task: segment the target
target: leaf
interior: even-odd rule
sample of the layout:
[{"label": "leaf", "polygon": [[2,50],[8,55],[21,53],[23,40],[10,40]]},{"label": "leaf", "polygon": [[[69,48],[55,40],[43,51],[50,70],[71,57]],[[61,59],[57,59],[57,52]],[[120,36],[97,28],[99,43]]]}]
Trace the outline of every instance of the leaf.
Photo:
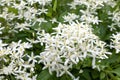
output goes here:
[{"label": "leaf", "polygon": [[10,7],[8,7],[9,12],[13,12],[14,14],[18,14],[18,10],[14,8]]},{"label": "leaf", "polygon": [[[119,54],[115,54],[115,51],[111,53],[113,53],[110,57],[109,55],[109,59],[106,59],[102,61],[102,63],[104,66],[112,64],[113,64],[117,65],[115,64],[120,61],[120,57]],[[115,66],[114,65],[114,67],[115,67]]]},{"label": "leaf", "polygon": [[98,71],[94,70],[92,70],[91,74],[93,79],[97,79],[100,75]]},{"label": "leaf", "polygon": [[90,77],[89,70],[87,68],[85,71],[84,69],[83,75],[86,80],[91,80],[91,75]]},{"label": "leaf", "polygon": [[52,12],[48,12],[46,15],[46,16],[51,17],[52,17]]},{"label": "leaf", "polygon": [[71,77],[65,74],[59,79],[62,80],[72,80]]},{"label": "leaf", "polygon": [[63,16],[68,14],[67,13],[66,11],[64,12],[62,12],[59,17],[58,20],[58,21],[63,22],[64,22]]},{"label": "leaf", "polygon": [[120,78],[117,78],[117,80],[120,80]]},{"label": "leaf", "polygon": [[30,27],[33,29],[39,29],[40,27],[39,23],[37,22],[32,26]]},{"label": "leaf", "polygon": [[100,73],[100,78],[101,80],[105,78],[105,73],[103,72]]},{"label": "leaf", "polygon": [[16,80],[14,76],[12,75],[10,75],[10,79],[12,80]]},{"label": "leaf", "polygon": [[43,28],[46,32],[50,33],[53,32],[52,27],[52,23],[50,22],[46,22],[48,23],[42,23],[41,28],[42,30]]},{"label": "leaf", "polygon": [[118,76],[120,76],[120,67],[115,69],[111,72],[114,73]]},{"label": "leaf", "polygon": [[7,23],[4,18],[0,17],[0,23],[2,23],[4,25],[8,24]]},{"label": "leaf", "polygon": [[55,0],[54,3],[53,7],[53,11],[57,12],[56,11],[57,5],[57,0]]},{"label": "leaf", "polygon": [[53,11],[51,6],[50,8],[49,6],[48,11],[46,15],[47,16],[51,18],[52,18]]},{"label": "leaf", "polygon": [[44,70],[38,75],[37,80],[48,80],[51,76],[48,71],[49,70]]}]

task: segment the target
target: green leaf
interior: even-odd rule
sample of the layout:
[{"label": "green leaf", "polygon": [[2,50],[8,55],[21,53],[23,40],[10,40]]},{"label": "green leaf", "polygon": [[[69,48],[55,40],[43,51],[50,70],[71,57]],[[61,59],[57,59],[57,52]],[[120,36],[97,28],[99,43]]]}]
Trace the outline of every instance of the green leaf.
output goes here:
[{"label": "green leaf", "polygon": [[57,0],[55,0],[54,3],[53,7],[53,11],[57,12],[56,11],[57,5]]},{"label": "green leaf", "polygon": [[75,69],[80,70],[81,64],[83,63],[80,62],[74,66]]},{"label": "green leaf", "polygon": [[46,15],[46,16],[51,17],[52,17],[52,12],[48,12]]},{"label": "green leaf", "polygon": [[7,23],[4,18],[0,17],[0,23],[2,23],[4,25],[8,24]]},{"label": "green leaf", "polygon": [[49,70],[44,70],[38,75],[37,80],[48,80],[51,76],[48,71]]},{"label": "green leaf", "polygon": [[93,79],[97,79],[100,75],[98,71],[94,70],[92,70],[91,74]]},{"label": "green leaf", "polygon": [[49,33],[53,32],[52,27],[53,29],[52,24],[51,22],[46,22],[48,23],[42,23],[41,25],[41,29],[43,29],[48,33]]},{"label": "green leaf", "polygon": [[63,16],[66,15],[67,15],[67,11],[63,12],[62,12],[59,17],[58,20],[58,21],[63,22],[64,22]]},{"label": "green leaf", "polygon": [[53,8],[51,6],[50,8],[49,6],[48,11],[46,15],[48,17],[52,18],[53,14],[52,16],[53,12]]},{"label": "green leaf", "polygon": [[62,80],[72,80],[71,77],[66,74],[65,74],[59,79]]},{"label": "green leaf", "polygon": [[85,69],[87,70],[84,70],[83,75],[86,80],[91,80],[91,77],[89,73],[89,69]]},{"label": "green leaf", "polygon": [[101,80],[105,78],[105,73],[103,72],[100,73],[100,78]]},{"label": "green leaf", "polygon": [[120,76],[120,67],[115,69],[111,72],[114,73],[118,76]]},{"label": "green leaf", "polygon": [[120,80],[120,78],[117,78],[117,80]]},{"label": "green leaf", "polygon": [[9,12],[13,12],[14,14],[18,14],[18,10],[14,8],[10,7],[8,7]]},{"label": "green leaf", "polygon": [[16,80],[14,76],[12,75],[10,75],[10,79],[12,80]]},{"label": "green leaf", "polygon": [[37,22],[32,26],[30,27],[33,29],[39,29],[40,27],[39,23]]}]

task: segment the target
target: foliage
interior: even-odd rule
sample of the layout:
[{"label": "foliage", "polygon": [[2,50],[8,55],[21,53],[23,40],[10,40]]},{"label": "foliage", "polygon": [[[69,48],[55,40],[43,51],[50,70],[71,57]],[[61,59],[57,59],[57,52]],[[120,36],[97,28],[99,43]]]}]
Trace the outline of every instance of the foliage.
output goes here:
[{"label": "foliage", "polygon": [[0,80],[7,80],[5,79],[12,80],[120,80],[120,0],[0,0]]}]

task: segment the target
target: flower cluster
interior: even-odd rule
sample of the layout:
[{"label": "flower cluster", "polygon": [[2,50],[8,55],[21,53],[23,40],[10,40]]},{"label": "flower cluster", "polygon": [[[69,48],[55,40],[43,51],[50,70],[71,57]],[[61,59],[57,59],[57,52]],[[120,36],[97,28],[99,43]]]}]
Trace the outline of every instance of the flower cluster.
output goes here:
[{"label": "flower cluster", "polygon": [[113,34],[112,37],[112,44],[109,46],[115,49],[117,54],[118,53],[120,52],[120,33],[116,33],[118,34]]},{"label": "flower cluster", "polygon": [[34,69],[36,61],[37,56],[33,56],[33,54],[32,52],[30,57],[28,54],[25,54],[25,49],[28,49],[32,47],[32,45],[30,43],[26,42],[21,43],[21,40],[17,42],[13,42],[10,44],[9,45],[7,44],[2,43],[2,41],[0,41],[0,66],[1,64],[0,69],[0,76],[1,74],[4,79],[5,77],[6,76],[11,74],[15,76],[15,78],[19,80],[19,79],[22,80],[35,80],[36,78],[36,74],[35,76],[33,75],[34,71]]},{"label": "flower cluster", "polygon": [[[69,75],[73,80],[78,80],[81,75],[76,78],[75,79],[76,75],[72,74],[71,71],[75,68],[73,67],[79,64],[83,66],[85,61],[89,61],[87,67],[90,63],[90,68],[100,70],[101,62],[105,60],[102,59],[107,59],[114,49],[116,50],[116,53],[120,53],[120,32],[119,34],[120,26],[120,16],[119,1],[115,0],[0,0],[0,80],[6,79],[10,76],[14,77],[17,80],[36,80],[38,73],[42,73],[42,68],[45,72],[45,69],[49,70],[50,75],[55,72],[57,77],[61,77],[65,74]],[[80,73],[84,72],[83,67],[78,67],[82,69],[80,69]],[[39,66],[42,67],[38,70]]]},{"label": "flower cluster", "polygon": [[107,5],[115,6],[116,2],[115,4],[114,0],[96,0],[98,1],[94,0],[72,0],[74,1],[70,4],[68,4],[71,8],[72,9],[76,9],[76,6],[79,5],[84,5],[89,9],[94,10],[99,9],[104,6],[104,3],[107,3]]},{"label": "flower cluster", "polygon": [[109,18],[111,18],[113,22],[110,26],[109,26],[111,30],[112,32],[112,30],[116,30],[117,27],[120,27],[120,11],[117,10],[112,13],[108,13],[113,16]]},{"label": "flower cluster", "polygon": [[65,73],[66,73],[72,77],[73,79],[74,77],[69,71],[70,68],[72,68],[73,64],[77,64],[78,62],[83,61],[86,57],[90,57],[93,58],[92,63],[92,67],[95,68],[96,68],[96,58],[99,59],[103,59],[108,58],[107,55],[112,53],[108,52],[107,51],[105,48],[105,42],[101,41],[100,41],[98,37],[92,33],[92,29],[91,26],[84,23],[80,23],[76,22],[78,23],[72,23],[69,25],[63,24],[59,24],[58,27],[54,28],[55,32],[51,34],[46,33],[43,31],[42,30],[42,34],[37,33],[41,36],[38,37],[39,40],[42,44],[45,43],[45,51],[41,52],[40,55],[40,62],[44,64],[45,65],[43,69],[44,69],[48,68],[50,73],[52,73],[54,70],[57,74],[57,76],[61,76]]},{"label": "flower cluster", "polygon": [[[47,14],[47,10],[49,10],[44,7],[49,4],[50,4],[52,0],[17,0],[19,1],[11,0],[1,0],[0,3],[1,8],[2,12],[0,12],[0,17],[1,17],[6,20],[7,25],[11,27],[10,29],[15,32],[27,30],[31,29],[30,28],[30,26],[32,26],[36,24],[37,23],[41,24],[43,22],[47,22],[42,16],[42,14]],[[38,8],[37,5],[37,4],[39,4]],[[24,20],[23,21],[23,22],[20,21]]]},{"label": "flower cluster", "polygon": [[88,24],[92,24],[90,23],[95,24],[99,24],[99,22],[103,22],[98,18],[98,15],[97,10],[102,8],[106,5],[108,5],[112,7],[113,7],[117,4],[113,1],[115,0],[96,0],[98,1],[94,0],[73,0],[73,2],[68,4],[69,5],[71,9],[76,9],[77,6],[83,6],[83,9],[80,9],[80,13],[82,14],[79,19],[79,20]]}]

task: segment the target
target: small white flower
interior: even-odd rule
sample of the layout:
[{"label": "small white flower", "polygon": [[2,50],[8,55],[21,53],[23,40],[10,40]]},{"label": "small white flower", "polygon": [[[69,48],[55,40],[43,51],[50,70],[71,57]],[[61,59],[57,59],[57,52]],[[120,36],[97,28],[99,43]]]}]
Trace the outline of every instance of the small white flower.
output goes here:
[{"label": "small white flower", "polygon": [[35,44],[40,42],[38,40],[30,39],[27,38],[25,39],[31,43],[34,43]]},{"label": "small white flower", "polygon": [[98,16],[94,16],[92,13],[94,12],[91,13],[89,10],[89,9],[85,10],[81,10],[79,11],[83,14],[80,18],[80,20],[86,22],[84,23],[88,23],[99,24],[99,22],[103,22],[102,21],[98,19]]},{"label": "small white flower", "polygon": [[2,29],[3,31],[4,27],[1,27],[1,22],[0,24],[0,34],[2,34]]},{"label": "small white flower", "polygon": [[4,74],[8,75],[13,73],[14,65],[12,62],[8,65],[10,66],[6,66],[2,68],[4,69],[0,69],[0,75],[1,73]]},{"label": "small white flower", "polygon": [[76,7],[77,3],[73,2],[72,2],[68,4],[70,7],[70,9],[76,9]]},{"label": "small white flower", "polygon": [[117,54],[118,53],[120,52],[120,33],[116,33],[118,34],[114,34],[110,37],[112,37],[112,42],[110,46],[111,47],[115,49]]},{"label": "small white flower", "polygon": [[55,19],[57,18],[52,18],[50,21],[53,23],[57,23],[59,22]]},{"label": "small white flower", "polygon": [[31,56],[27,55],[28,59],[29,58],[28,62],[29,64],[32,60],[33,65],[34,64],[38,61],[35,59],[40,57],[38,56],[34,56],[34,53],[32,51]]},{"label": "small white flower", "polygon": [[13,6],[13,7],[19,10],[25,9],[27,3],[25,1],[21,0],[20,3],[20,4],[15,3],[14,1]]},{"label": "small white flower", "polygon": [[47,14],[48,9],[45,9],[43,6],[42,9],[38,9],[38,13],[36,13],[40,15],[44,13],[45,14]]},{"label": "small white flower", "polygon": [[64,20],[64,22],[70,22],[68,23],[74,22],[72,21],[76,19],[79,18],[79,16],[73,13],[68,13],[68,15],[63,16]]},{"label": "small white flower", "polygon": [[26,22],[24,23],[20,23],[22,24],[18,23],[16,24],[15,29],[19,29],[19,31],[29,30],[29,28],[31,25]]},{"label": "small white flower", "polygon": [[50,3],[51,2],[53,1],[51,0],[35,0],[36,3],[37,1],[40,5],[44,6]]},{"label": "small white flower", "polygon": [[9,44],[4,44],[0,38],[0,48],[4,47],[2,46],[7,46]]},{"label": "small white flower", "polygon": [[79,77],[75,78],[72,80],[79,80]]}]

